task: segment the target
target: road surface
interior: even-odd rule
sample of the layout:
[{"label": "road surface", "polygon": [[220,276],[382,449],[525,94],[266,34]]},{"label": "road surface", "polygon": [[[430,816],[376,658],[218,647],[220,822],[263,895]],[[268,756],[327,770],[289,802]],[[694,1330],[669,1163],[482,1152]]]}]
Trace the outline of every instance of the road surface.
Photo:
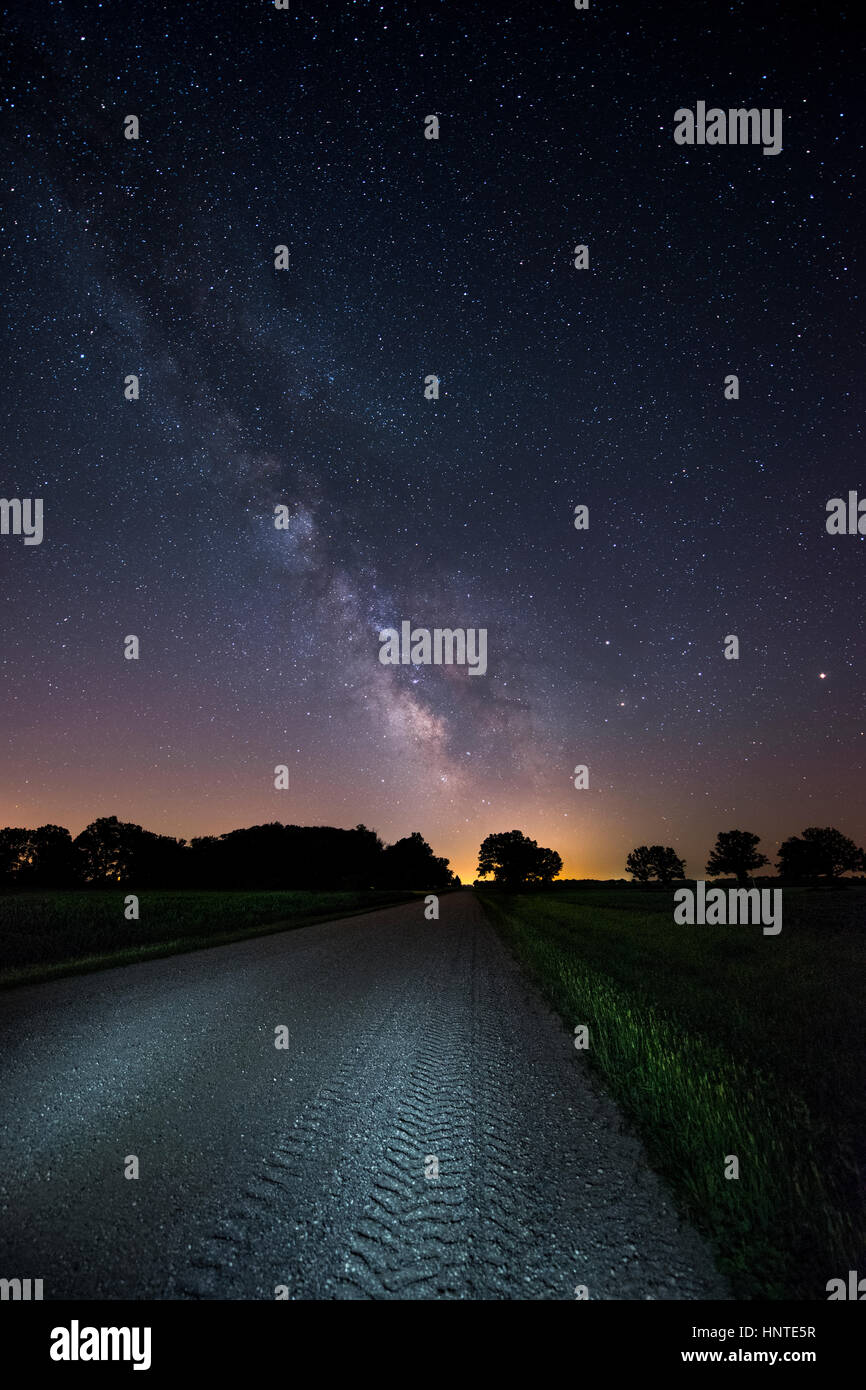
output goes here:
[{"label": "road surface", "polygon": [[[18,989],[0,995],[0,1277],[42,1278],[45,1298],[275,1299],[572,1299],[581,1284],[591,1299],[704,1299],[730,1296],[702,1242],[675,1217],[671,1202],[612,1103],[597,1089],[570,1035],[530,986],[486,920],[471,891],[441,897],[441,920],[425,921],[422,902],[207,950]],[[288,1029],[288,1049],[274,1046],[279,1026]],[[139,1178],[124,1176],[136,1156]]]}]

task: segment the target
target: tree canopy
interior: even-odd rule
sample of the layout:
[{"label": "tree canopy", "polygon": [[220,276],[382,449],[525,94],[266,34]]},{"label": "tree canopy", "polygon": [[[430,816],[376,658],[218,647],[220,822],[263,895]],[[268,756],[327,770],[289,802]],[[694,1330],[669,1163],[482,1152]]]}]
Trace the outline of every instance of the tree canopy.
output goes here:
[{"label": "tree canopy", "polygon": [[626,871],[639,882],[646,883],[653,877],[665,886],[674,881],[685,878],[685,862],[676,853],[673,848],[659,845],[646,846],[642,845],[631,851],[626,860]]},{"label": "tree canopy", "polygon": [[286,825],[276,822],[233,830],[220,835],[198,837],[189,842],[153,832],[110,815],[93,821],[73,840],[66,828],[47,825],[35,830],[10,827],[0,831],[0,885],[7,887],[96,887],[244,889],[371,888],[442,889],[453,885],[454,878],[446,859],[437,857],[418,831],[386,847],[376,833],[361,824],[352,829]]},{"label": "tree canopy", "polygon": [[747,831],[733,830],[719,833],[714,847],[710,854],[705,871],[711,877],[726,874],[736,875],[739,885],[744,885],[754,870],[770,863],[768,858],[756,849],[760,840],[759,836]]},{"label": "tree canopy", "polygon": [[781,877],[807,880],[822,878],[826,881],[833,882],[847,872],[863,872],[866,868],[866,853],[850,839],[832,827],[811,827],[804,830],[800,837],[790,837],[779,846],[778,871]]},{"label": "tree canopy", "polygon": [[562,870],[562,860],[557,852],[548,848],[538,846],[537,842],[525,836],[518,830],[489,834],[480,847],[477,873],[483,878],[493,873],[496,884],[515,892],[523,887],[549,885]]}]

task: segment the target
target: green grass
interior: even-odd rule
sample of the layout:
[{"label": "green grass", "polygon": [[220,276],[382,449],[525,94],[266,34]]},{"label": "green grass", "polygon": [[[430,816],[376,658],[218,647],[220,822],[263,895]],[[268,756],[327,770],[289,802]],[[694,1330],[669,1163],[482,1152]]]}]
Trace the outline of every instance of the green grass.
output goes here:
[{"label": "green grass", "polygon": [[366,890],[333,891],[156,891],[139,894],[139,921],[127,921],[124,914],[125,889],[102,891],[49,891],[0,894],[0,986],[13,985],[195,949],[363,912],[407,900],[412,893]]},{"label": "green grass", "polygon": [[[863,1020],[866,979],[866,889],[832,891],[784,889],[782,933],[764,938],[759,927],[690,927],[674,925],[672,892],[585,889],[516,896],[481,891],[478,897],[518,958],[527,966],[570,1029],[581,1022],[590,1028],[589,1060],[642,1136],[653,1166],[666,1178],[684,1213],[711,1241],[736,1297],[826,1299],[826,1282],[861,1264],[866,1243],[862,1177],[866,1128],[866,1051]],[[724,1179],[724,1158],[732,1153],[739,1157],[740,1179]]]}]

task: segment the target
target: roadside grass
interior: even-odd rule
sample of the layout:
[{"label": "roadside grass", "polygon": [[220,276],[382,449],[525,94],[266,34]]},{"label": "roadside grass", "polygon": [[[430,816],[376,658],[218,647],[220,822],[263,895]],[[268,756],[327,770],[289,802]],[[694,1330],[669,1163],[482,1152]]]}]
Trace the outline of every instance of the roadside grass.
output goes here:
[{"label": "roadside grass", "polygon": [[366,912],[412,899],[415,893],[371,890],[323,891],[203,891],[187,890],[142,892],[139,896],[139,921],[127,921],[123,913],[127,889],[17,892],[0,894],[0,988],[198,949]]},{"label": "roadside grass", "polygon": [[[666,1179],[684,1214],[708,1237],[737,1298],[825,1300],[827,1281],[862,1267],[866,1246],[863,1173],[866,1168],[866,1045],[863,1002],[866,983],[866,889],[830,891],[785,889],[783,929],[778,937],[763,937],[760,927],[685,927],[674,924],[672,892],[613,890],[566,890],[513,896],[481,889],[477,897],[519,960],[525,964],[570,1029],[586,1023],[590,1033],[589,1061],[640,1133],[653,1166]],[[739,1179],[724,1178],[728,1155],[739,1159]]]}]

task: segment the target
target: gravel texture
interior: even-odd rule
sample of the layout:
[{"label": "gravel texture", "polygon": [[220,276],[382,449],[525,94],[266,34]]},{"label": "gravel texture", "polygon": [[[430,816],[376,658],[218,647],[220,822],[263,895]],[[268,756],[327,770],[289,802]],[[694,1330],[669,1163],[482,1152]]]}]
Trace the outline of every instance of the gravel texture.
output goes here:
[{"label": "gravel texture", "polygon": [[[43,1278],[45,1298],[274,1299],[279,1285],[294,1299],[572,1299],[583,1284],[590,1299],[710,1299],[730,1296],[703,1243],[674,1213],[672,1203],[612,1102],[600,1092],[571,1036],[514,964],[469,890],[440,898],[441,920],[425,921],[423,901],[278,935],[6,992],[0,1000],[0,1277]],[[288,1050],[275,1048],[276,1026],[288,1026]],[[139,1159],[139,1179],[123,1176],[128,1155]]]}]

